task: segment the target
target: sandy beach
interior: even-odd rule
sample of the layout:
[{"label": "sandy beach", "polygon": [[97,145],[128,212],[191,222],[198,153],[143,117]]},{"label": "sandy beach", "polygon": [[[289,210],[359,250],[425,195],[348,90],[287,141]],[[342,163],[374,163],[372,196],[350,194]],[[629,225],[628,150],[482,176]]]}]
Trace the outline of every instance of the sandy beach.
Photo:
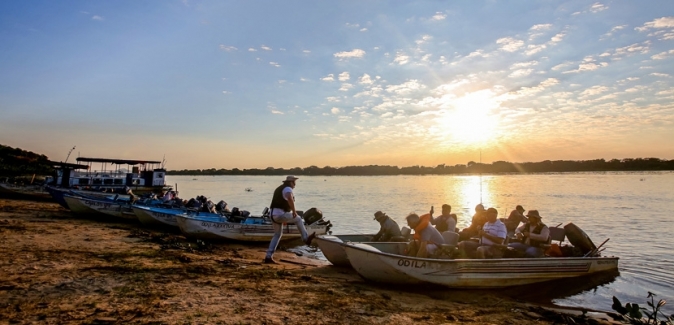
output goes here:
[{"label": "sandy beach", "polygon": [[567,322],[566,317],[501,295],[482,291],[461,291],[448,295],[441,295],[418,288],[392,288],[366,282],[350,269],[339,268],[280,249],[275,258],[283,262],[277,265],[261,264],[267,244],[247,245],[236,243],[198,243],[179,234],[145,228],[137,223],[76,217],[55,203],[0,198],[0,253],[3,257],[0,263],[0,323],[97,324],[434,324],[542,324]]}]

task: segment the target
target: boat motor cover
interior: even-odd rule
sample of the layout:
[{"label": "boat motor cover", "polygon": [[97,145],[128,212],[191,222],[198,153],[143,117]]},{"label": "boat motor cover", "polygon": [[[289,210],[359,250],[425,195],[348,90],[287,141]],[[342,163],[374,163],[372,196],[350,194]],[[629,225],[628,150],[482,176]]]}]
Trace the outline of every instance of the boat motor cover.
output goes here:
[{"label": "boat motor cover", "polygon": [[304,213],[302,217],[307,225],[310,225],[324,218],[323,217],[322,211],[314,207],[313,207],[304,212]]},{"label": "boat motor cover", "polygon": [[564,228],[566,236],[571,244],[581,250],[583,254],[585,254],[597,248],[592,241],[586,233],[581,229],[573,223],[570,223],[566,225],[565,224]]}]

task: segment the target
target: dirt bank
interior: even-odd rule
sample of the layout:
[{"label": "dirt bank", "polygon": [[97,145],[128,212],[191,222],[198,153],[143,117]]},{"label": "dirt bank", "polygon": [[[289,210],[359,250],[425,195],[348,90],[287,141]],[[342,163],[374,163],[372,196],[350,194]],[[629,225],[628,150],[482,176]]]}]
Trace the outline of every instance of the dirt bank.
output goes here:
[{"label": "dirt bank", "polygon": [[0,199],[0,323],[92,323],[215,324],[428,324],[532,324],[565,323],[563,316],[549,314],[503,296],[471,291],[440,297],[421,290],[403,290],[373,285],[362,280],[355,272],[297,256],[293,253],[280,251],[275,258],[295,262],[278,265],[262,265],[266,245],[246,245],[231,243],[209,244],[187,240],[177,233],[169,234],[141,227],[140,224],[78,218],[54,203]]}]

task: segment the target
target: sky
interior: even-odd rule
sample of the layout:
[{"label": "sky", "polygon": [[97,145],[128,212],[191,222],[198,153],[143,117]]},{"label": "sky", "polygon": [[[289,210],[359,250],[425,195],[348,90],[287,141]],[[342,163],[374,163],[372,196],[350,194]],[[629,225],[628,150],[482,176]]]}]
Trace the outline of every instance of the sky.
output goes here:
[{"label": "sky", "polygon": [[514,162],[654,157],[674,160],[674,1],[243,1],[0,1],[0,143],[47,155],[51,160],[64,161],[71,147],[76,146],[69,162],[76,156],[157,160],[165,159],[167,169],[245,168],[371,165],[426,166],[465,164],[469,161],[507,161]]}]

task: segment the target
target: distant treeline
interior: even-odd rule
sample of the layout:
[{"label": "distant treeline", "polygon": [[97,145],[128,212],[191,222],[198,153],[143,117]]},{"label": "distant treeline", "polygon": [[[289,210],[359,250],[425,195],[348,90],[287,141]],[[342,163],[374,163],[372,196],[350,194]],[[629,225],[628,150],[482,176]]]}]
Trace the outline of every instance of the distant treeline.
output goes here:
[{"label": "distant treeline", "polygon": [[8,146],[0,145],[0,177],[11,177],[29,175],[35,174],[40,175],[47,175],[52,172],[52,168],[48,161],[47,156],[24,150],[17,148],[13,148]]},{"label": "distant treeline", "polygon": [[167,171],[168,175],[303,175],[312,175],[329,176],[333,175],[350,176],[395,175],[472,174],[527,173],[560,172],[605,171],[651,171],[674,170],[674,160],[667,160],[656,158],[628,158],[624,159],[613,159],[608,161],[604,159],[577,161],[564,160],[535,162],[515,163],[499,161],[488,164],[471,161],[466,164],[459,164],[452,166],[442,164],[435,167],[415,166],[406,167],[371,165],[367,166],[323,167],[312,166],[304,168],[297,167],[289,169],[269,167],[265,169],[214,169],[179,170]]}]

